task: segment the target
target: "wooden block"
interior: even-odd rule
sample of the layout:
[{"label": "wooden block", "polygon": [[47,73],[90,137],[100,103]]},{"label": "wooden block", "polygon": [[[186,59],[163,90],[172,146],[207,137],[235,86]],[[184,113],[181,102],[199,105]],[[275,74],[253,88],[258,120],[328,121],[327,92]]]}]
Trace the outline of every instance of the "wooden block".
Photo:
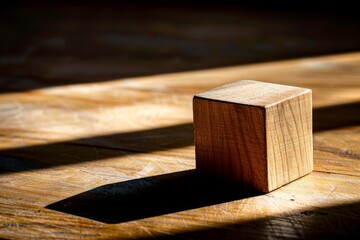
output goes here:
[{"label": "wooden block", "polygon": [[249,80],[245,80],[222,86],[195,96],[193,100],[196,158],[196,167],[199,172],[208,175],[212,175],[237,182],[257,189],[264,192],[269,192],[309,173],[313,170],[312,114],[312,93],[310,89],[268,83]]}]

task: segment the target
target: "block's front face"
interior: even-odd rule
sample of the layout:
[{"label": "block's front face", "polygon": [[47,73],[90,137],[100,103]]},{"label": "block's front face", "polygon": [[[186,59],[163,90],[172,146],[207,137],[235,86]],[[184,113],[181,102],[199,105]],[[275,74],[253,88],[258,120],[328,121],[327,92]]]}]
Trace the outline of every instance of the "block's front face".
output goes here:
[{"label": "block's front face", "polygon": [[311,90],[298,96],[275,105],[266,109],[266,120],[267,152],[269,187],[269,191],[277,188],[311,172],[313,169],[313,154],[312,131],[312,101]]},{"label": "block's front face", "polygon": [[195,133],[196,159],[196,167],[198,171],[206,174],[219,176],[225,178],[250,186],[254,187],[262,191],[268,191],[266,152],[265,119],[265,109],[261,107],[215,101],[195,96],[193,104]]}]

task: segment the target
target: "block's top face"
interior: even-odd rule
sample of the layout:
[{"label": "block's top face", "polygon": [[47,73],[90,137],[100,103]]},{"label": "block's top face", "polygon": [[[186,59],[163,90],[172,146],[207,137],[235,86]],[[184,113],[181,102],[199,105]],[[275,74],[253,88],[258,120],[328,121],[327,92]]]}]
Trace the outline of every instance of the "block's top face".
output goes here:
[{"label": "block's top face", "polygon": [[249,105],[262,107],[266,108],[295,97],[303,94],[311,92],[311,90],[303,88],[283,85],[270,83],[262,82],[251,80],[243,80],[233,83],[232,83],[195,95],[197,97],[227,102]]}]

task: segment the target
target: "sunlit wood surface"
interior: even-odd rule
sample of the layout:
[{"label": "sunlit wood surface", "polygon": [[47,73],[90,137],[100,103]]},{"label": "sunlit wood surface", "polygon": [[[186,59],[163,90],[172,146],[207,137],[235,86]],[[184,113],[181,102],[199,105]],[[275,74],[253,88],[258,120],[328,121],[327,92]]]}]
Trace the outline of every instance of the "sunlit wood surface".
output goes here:
[{"label": "sunlit wood surface", "polygon": [[[280,237],[285,238],[298,238],[324,236],[360,236],[360,52],[252,64],[241,64],[228,67],[186,71],[163,66],[174,73],[112,78],[111,69],[107,68],[109,75],[98,81],[95,74],[101,74],[101,65],[93,69],[90,61],[75,60],[85,64],[90,73],[80,76],[75,72],[84,68],[63,62],[48,61],[38,51],[29,61],[8,57],[0,63],[0,70],[2,78],[0,104],[0,237],[14,239],[36,238],[77,239],[122,239],[168,237],[183,239],[239,239]],[[192,121],[192,98],[194,94],[240,79],[252,79],[313,89],[314,117],[314,172],[277,190],[267,194],[261,194],[249,189],[197,176],[195,169]],[[46,43],[44,47],[61,45],[61,40],[54,40]],[[103,60],[104,65],[116,69],[114,61],[109,65]],[[91,81],[85,81],[90,74],[94,77]],[[59,26],[70,31],[66,24]]]},{"label": "sunlit wood surface", "polygon": [[[309,235],[335,234],[340,235],[359,234],[360,212],[360,175],[359,146],[360,54],[342,55],[200,71],[68,86],[63,86],[1,95],[1,211],[1,236],[6,237],[33,237],[96,238],[119,237],[130,238],[175,235],[194,237],[219,236],[266,236],[303,237]],[[194,168],[194,153],[192,123],[192,94],[241,78],[296,85],[313,89],[314,99],[314,150],[315,172],[299,180],[266,195],[260,195],[240,187],[214,184],[198,178],[194,171],[182,172]]]}]

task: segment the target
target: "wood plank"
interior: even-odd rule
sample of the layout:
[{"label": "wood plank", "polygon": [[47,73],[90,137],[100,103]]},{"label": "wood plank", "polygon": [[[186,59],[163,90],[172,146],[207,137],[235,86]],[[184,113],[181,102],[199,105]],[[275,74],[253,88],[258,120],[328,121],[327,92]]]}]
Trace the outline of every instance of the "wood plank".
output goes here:
[{"label": "wood plank", "polygon": [[[140,79],[134,79],[131,85],[129,81],[114,81],[100,84],[78,85],[34,91],[27,94],[3,94],[1,98],[1,113],[3,124],[8,127],[1,129],[2,135],[6,140],[2,141],[3,148],[15,148],[24,146],[71,140],[75,138],[79,139],[100,137],[101,141],[96,141],[96,145],[105,141],[108,145],[109,139],[106,135],[134,130],[139,131],[156,126],[174,126],[178,124],[191,123],[192,119],[191,112],[191,92],[184,94],[173,93],[169,94],[147,88],[147,82]],[[348,115],[349,111],[359,112],[356,102],[355,104],[335,105],[341,107],[329,108],[314,112],[315,128],[320,129],[332,122],[333,127],[353,125],[359,122],[357,118],[358,114]],[[346,67],[356,73],[355,68],[351,68],[351,62],[357,60],[354,54],[339,56],[338,58],[330,57],[320,58],[312,62],[321,62],[325,65],[335,66],[341,62],[349,62]],[[193,79],[189,88],[202,89],[195,86],[203,81],[197,77],[199,73],[185,73],[169,81],[163,81],[163,85],[172,84],[180,82],[186,85],[190,84],[187,79]],[[345,80],[341,84],[346,85],[347,101],[357,102],[359,89],[356,84],[355,76]],[[223,69],[219,78],[219,82],[233,80],[233,69]],[[324,92],[314,90],[314,103],[315,107],[319,105],[319,98],[331,96],[329,88]],[[151,77],[147,79],[152,86],[160,85],[158,81],[168,79],[170,75]],[[289,65],[294,65],[290,70],[304,66],[298,62],[310,62],[310,60],[301,60]],[[315,167],[326,159],[318,157],[315,152]],[[215,71],[209,70],[209,72],[203,71],[204,76],[204,87],[207,83],[205,79]],[[117,106],[116,102],[124,102],[124,98],[128,99],[130,105]],[[336,151],[332,156],[344,160],[344,155]],[[184,133],[187,139],[191,138],[191,130],[187,128]],[[143,98],[148,99],[146,105],[139,104],[138,99]],[[267,73],[269,67],[261,65],[258,68]],[[188,157],[193,156],[191,147],[186,150]],[[112,96],[111,105],[108,100],[104,101],[104,96]],[[357,153],[356,147],[351,145],[349,151]],[[96,94],[87,94],[92,89],[96,90]],[[275,64],[269,64],[275,69],[281,69]],[[352,136],[357,137],[357,131],[352,131]],[[323,85],[327,87],[327,82],[319,80]],[[97,108],[97,103],[107,107]],[[133,121],[123,121],[123,116]],[[175,89],[168,89],[167,92],[179,91]],[[331,121],[323,121],[323,115]],[[245,67],[239,67],[243,72],[252,72],[243,70]],[[119,138],[111,145],[117,145]],[[46,111],[48,119],[43,119]],[[330,99],[328,104],[332,104],[334,100]],[[14,117],[22,121],[13,121]],[[121,93],[129,91],[125,96]],[[340,95],[339,101],[345,97]],[[317,143],[315,134],[315,150]],[[279,74],[274,69],[274,75]],[[341,109],[350,109],[345,112]],[[349,118],[353,121],[346,122]],[[352,162],[357,165],[357,160]],[[326,171],[331,171],[328,166]],[[337,114],[340,110],[343,114]],[[209,87],[213,85],[209,82]],[[137,86],[134,91],[133,86]],[[358,168],[348,170],[352,171]],[[111,125],[111,129],[107,127]]]},{"label": "wood plank", "polygon": [[[221,238],[228,236],[291,237],[298,238],[322,236],[326,233],[336,236],[359,235],[359,185],[360,168],[358,159],[360,134],[359,130],[358,107],[360,89],[358,85],[360,54],[349,54],[201,71],[136,78],[39,89],[20,93],[5,93],[0,96],[1,135],[0,166],[0,238],[80,238],[145,238],[153,236],[167,237],[172,236],[203,238],[214,236]],[[231,188],[221,188],[213,192],[204,186],[213,202],[204,199],[189,198],[185,205],[165,205],[156,212],[144,211],[145,215],[128,221],[109,224],[89,217],[69,213],[67,208],[50,209],[55,204],[85,198],[96,205],[95,193],[112,193],[109,189],[128,190],[142,189],[149,184],[155,192],[169,187],[168,182],[181,186],[181,193],[202,193],[192,180],[194,176],[189,172],[182,172],[195,168],[194,148],[192,140],[192,116],[191,101],[193,94],[239,79],[250,78],[314,89],[314,167],[317,171],[266,195],[246,195],[247,191],[236,192]],[[110,194],[109,198],[127,196],[125,202],[135,196]],[[213,197],[222,190],[227,191],[224,198]],[[159,194],[155,198],[166,200],[169,196]],[[100,201],[111,201],[105,196],[100,194]],[[115,212],[124,210],[120,203]],[[334,81],[335,75],[343,81]],[[134,198],[141,202],[143,198]],[[170,174],[162,177],[157,175]]]},{"label": "wood plank", "polygon": [[336,173],[353,175],[360,176],[360,153],[359,149],[358,144],[360,140],[359,127],[353,127],[349,128],[342,128],[331,131],[322,132],[314,135],[314,151],[315,161],[314,163],[315,171],[319,171]]}]

